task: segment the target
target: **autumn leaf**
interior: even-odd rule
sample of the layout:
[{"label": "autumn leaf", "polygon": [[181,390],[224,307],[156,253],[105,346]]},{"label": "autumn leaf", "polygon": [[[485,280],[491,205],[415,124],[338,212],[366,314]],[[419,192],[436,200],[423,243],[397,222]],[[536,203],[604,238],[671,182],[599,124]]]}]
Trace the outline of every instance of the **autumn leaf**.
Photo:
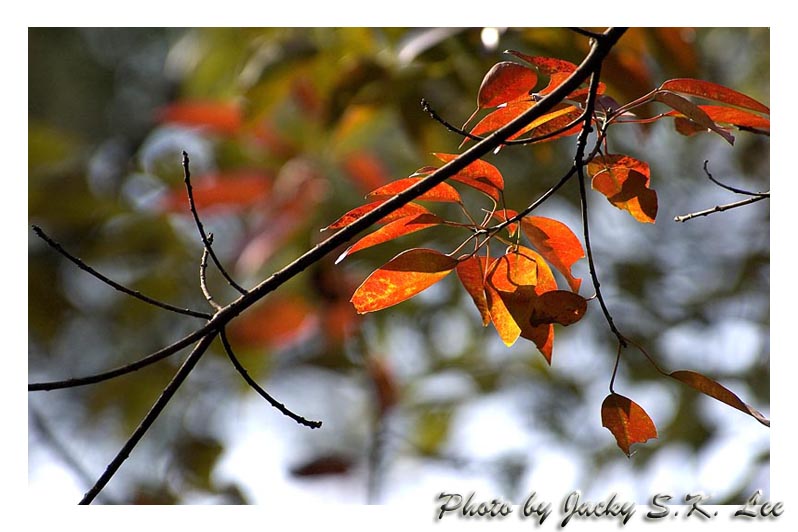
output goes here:
[{"label": "autumn leaf", "polygon": [[[416,197],[415,200],[420,201],[448,202],[461,203],[459,192],[450,185],[446,183],[439,183],[431,189]],[[381,198],[394,196],[406,190],[424,179],[420,177],[408,177],[391,182],[374,190],[367,195],[367,198]]]},{"label": "autumn leaf", "polygon": [[[703,111],[715,122],[719,124],[726,124],[740,128],[757,129],[755,130],[769,131],[770,127],[770,122],[769,118],[743,110],[729,107],[710,105],[699,105],[698,107]],[[677,126],[677,131],[683,133],[688,130],[690,134],[706,131],[706,129],[684,118],[682,114],[675,111],[670,111],[667,115],[682,119],[690,124],[689,129]]]},{"label": "autumn leaf", "polygon": [[631,400],[618,394],[612,393],[604,400],[601,409],[602,426],[606,427],[614,436],[619,447],[627,456],[631,456],[630,445],[637,443],[644,443],[650,439],[657,438],[657,432],[654,423],[645,411],[637,404]]},{"label": "autumn leaf", "polygon": [[538,265],[530,250],[521,247],[494,260],[489,267],[485,287],[489,312],[495,328],[503,342],[508,346],[512,346],[521,334],[526,310],[523,306],[530,301],[529,291],[522,288],[531,288],[533,294],[537,279]]},{"label": "autumn leaf", "polygon": [[234,135],[242,128],[243,118],[240,106],[231,103],[210,101],[184,101],[168,105],[160,109],[157,114],[158,121],[186,126],[201,127],[219,134]]},{"label": "autumn leaf", "polygon": [[485,275],[486,257],[472,256],[459,261],[455,270],[457,275],[463,286],[474,302],[483,320],[483,326],[487,326],[491,320],[485,289]]},{"label": "autumn leaf", "polygon": [[[211,207],[234,209],[249,207],[267,199],[272,187],[273,176],[259,171],[239,170],[225,173],[206,174],[193,179],[192,189],[195,205],[200,210]],[[168,211],[185,211],[188,203],[185,187],[181,184],[166,194],[161,202],[162,208]]]},{"label": "autumn leaf", "polygon": [[[499,201],[500,193],[504,188],[504,180],[500,171],[493,165],[481,160],[476,160],[449,178],[454,181],[462,183],[482,192],[497,201]],[[445,163],[447,163],[461,156],[457,154],[435,153],[433,155]]]},{"label": "autumn leaf", "polygon": [[[374,202],[354,208],[326,227],[321,230],[339,229],[345,227],[385,203],[386,200]],[[388,223],[398,219],[414,215],[425,214],[431,214],[429,210],[420,205],[410,202],[389,213],[378,221],[378,223]]]},{"label": "autumn leaf", "polygon": [[620,209],[628,211],[636,220],[645,223],[654,223],[658,208],[656,192],[649,188],[650,172],[646,163],[625,155],[615,154],[609,154],[602,156],[596,156],[587,166],[588,173],[592,178],[592,188],[604,194],[613,205]]},{"label": "autumn leaf", "polygon": [[751,416],[764,425],[770,427],[770,421],[761,413],[749,405],[745,403],[735,394],[715,381],[697,372],[686,370],[680,370],[669,373],[669,376],[687,385],[704,394],[714,398]]},{"label": "autumn leaf", "polygon": [[562,290],[556,290],[544,293],[532,299],[530,311],[529,324],[534,327],[556,323],[565,326],[575,323],[581,319],[587,310],[587,300],[575,293]]},{"label": "autumn leaf", "polygon": [[663,90],[681,93],[721,102],[767,114],[770,114],[768,107],[752,98],[729,88],[712,82],[702,80],[686,78],[679,78],[666,81],[658,89]]},{"label": "autumn leaf", "polygon": [[550,76],[554,74],[561,73],[569,74],[576,70],[577,66],[573,63],[560,59],[548,57],[536,56],[532,56],[510,49],[509,53],[533,65],[542,73]]},{"label": "autumn leaf", "polygon": [[528,97],[530,92],[535,86],[537,82],[537,76],[535,72],[527,67],[514,62],[504,61],[495,64],[485,76],[479,89],[477,100],[478,108],[495,107],[501,104]]},{"label": "autumn leaf", "polygon": [[707,129],[715,132],[725,139],[729,144],[733,145],[734,141],[734,137],[726,130],[717,125],[708,114],[696,105],[684,98],[676,94],[669,92],[657,91],[654,96],[654,100],[658,101],[667,105],[685,116],[698,125]]},{"label": "autumn leaf", "polygon": [[303,297],[292,295],[275,295],[266,299],[233,323],[229,328],[230,338],[236,343],[241,345],[258,347],[267,346],[274,348],[282,348],[294,343],[317,328],[319,321],[319,314],[316,308],[308,303]]},{"label": "autumn leaf", "polygon": [[573,292],[578,292],[581,285],[581,279],[573,276],[571,271],[573,264],[585,256],[581,243],[574,233],[563,223],[553,219],[537,216],[526,216],[521,221],[521,226],[524,233],[532,244],[546,260],[556,268],[566,279]]},{"label": "autumn leaf", "polygon": [[431,213],[423,213],[425,214],[410,215],[391,222],[386,225],[367,235],[359,240],[338,257],[336,264],[340,262],[346,257],[356,252],[394,239],[418,231],[441,224],[444,220]]},{"label": "autumn leaf", "polygon": [[[508,138],[515,139],[527,133],[534,137],[553,133],[563,128],[581,116],[582,110],[572,105],[558,106],[558,108],[538,118]],[[536,102],[515,102],[496,110],[485,117],[471,130],[470,134],[480,136],[498,129],[502,127],[536,105]],[[575,124],[574,126],[545,140],[553,140],[561,137],[578,133],[581,125]]]},{"label": "autumn leaf", "polygon": [[358,287],[351,300],[359,314],[377,311],[395,305],[412,297],[441,280],[458,266],[457,260],[432,249],[414,248],[403,252],[375,271]]}]

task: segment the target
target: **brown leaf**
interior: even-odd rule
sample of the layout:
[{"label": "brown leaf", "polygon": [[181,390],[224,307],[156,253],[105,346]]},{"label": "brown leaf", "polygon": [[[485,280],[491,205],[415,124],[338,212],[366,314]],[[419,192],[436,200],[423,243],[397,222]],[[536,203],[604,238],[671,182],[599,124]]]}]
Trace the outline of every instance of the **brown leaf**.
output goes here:
[{"label": "brown leaf", "polygon": [[534,327],[541,325],[557,323],[564,326],[572,324],[580,320],[586,312],[587,306],[587,300],[575,293],[562,290],[556,290],[541,294],[539,297],[535,297],[532,301],[529,324]]},{"label": "brown leaf", "polygon": [[651,438],[657,438],[656,428],[652,420],[640,406],[631,400],[618,394],[612,393],[604,400],[601,408],[602,426],[606,427],[614,436],[619,447],[627,456],[631,456],[630,446],[634,443],[644,443]]},{"label": "brown leaf", "polygon": [[592,178],[592,188],[604,194],[613,205],[620,209],[626,210],[637,220],[644,223],[654,223],[658,208],[656,192],[649,188],[650,175],[647,164],[625,155],[614,154],[595,157],[587,166],[588,173]]},{"label": "brown leaf", "polygon": [[663,103],[682,114],[698,125],[715,132],[725,139],[729,144],[734,145],[734,137],[726,130],[717,125],[707,113],[688,100],[674,93],[663,91],[657,91],[654,96],[654,100]]},{"label": "brown leaf", "polygon": [[729,390],[715,381],[697,372],[686,370],[678,370],[669,374],[669,376],[687,385],[704,394],[714,398],[751,416],[764,425],[770,427],[770,421],[761,413],[749,405],[743,402],[739,397]]}]

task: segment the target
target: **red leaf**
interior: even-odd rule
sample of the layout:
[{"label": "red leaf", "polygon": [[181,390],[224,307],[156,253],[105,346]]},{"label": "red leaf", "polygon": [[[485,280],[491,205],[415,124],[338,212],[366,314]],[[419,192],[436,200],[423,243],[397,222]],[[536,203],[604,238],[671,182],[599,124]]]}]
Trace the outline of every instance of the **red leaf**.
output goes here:
[{"label": "red leaf", "polygon": [[528,300],[537,282],[538,266],[536,261],[526,248],[520,247],[516,250],[508,253],[494,260],[488,269],[487,278],[485,288],[490,316],[501,339],[508,346],[512,346],[521,334],[523,326],[526,322],[523,315],[523,300]]},{"label": "red leaf", "polygon": [[486,257],[472,256],[459,262],[456,268],[456,273],[464,287],[474,302],[483,320],[483,326],[487,326],[491,320],[485,289],[485,275]]},{"label": "red leaf", "polygon": [[156,119],[160,122],[173,123],[188,126],[203,127],[219,134],[233,135],[241,129],[243,121],[242,112],[238,105],[230,103],[207,101],[184,101],[165,106],[158,111]]},{"label": "red leaf", "polygon": [[[272,176],[258,171],[239,170],[220,174],[205,174],[192,180],[192,189],[195,203],[198,209],[213,207],[238,208],[251,206],[265,200],[272,188]],[[168,211],[186,212],[188,205],[186,188],[181,184],[165,196],[162,202],[162,207]]]},{"label": "red leaf", "polygon": [[733,145],[734,141],[734,137],[726,130],[717,125],[707,113],[688,100],[674,93],[657,91],[653,99],[667,105],[687,117],[698,125],[717,133],[725,139],[729,144]]},{"label": "red leaf", "polygon": [[626,210],[637,220],[644,223],[654,223],[658,208],[656,193],[649,188],[650,172],[647,164],[625,155],[614,154],[595,157],[587,166],[588,173],[592,178],[592,187],[606,196],[613,205],[620,209]]},{"label": "red leaf", "polygon": [[570,73],[576,70],[577,66],[573,63],[563,60],[554,58],[537,56],[530,56],[517,51],[510,50],[509,53],[535,66],[539,72],[548,75],[559,73]]},{"label": "red leaf", "polygon": [[362,238],[340,255],[336,261],[338,263],[348,256],[358,251],[392,240],[399,237],[437,225],[443,222],[442,218],[430,213],[412,215],[393,221]]},{"label": "red leaf", "polygon": [[536,216],[527,216],[521,220],[522,229],[532,244],[548,262],[552,264],[566,279],[573,292],[578,292],[581,284],[581,279],[573,277],[571,270],[574,263],[585,256],[581,243],[574,233],[563,223],[553,219]]},{"label": "red leaf", "polygon": [[679,78],[666,81],[660,87],[661,90],[666,90],[690,95],[717,101],[736,106],[745,108],[764,113],[769,115],[769,108],[763,104],[752,98],[743,94],[721,85],[706,81],[686,78]]},{"label": "red leaf", "polygon": [[[482,192],[494,199],[495,201],[499,201],[499,192],[504,189],[504,180],[502,175],[498,169],[493,165],[482,160],[478,160],[471,163],[451,177],[452,180],[462,183]],[[442,161],[447,163],[460,156],[456,154],[434,153],[433,155]]]},{"label": "red leaf", "polygon": [[[717,124],[727,124],[732,126],[768,130],[770,129],[770,119],[763,116],[739,109],[721,106],[709,105],[699,105],[698,107],[703,111]],[[671,111],[667,115],[676,117],[685,116],[675,111]],[[699,131],[703,131],[706,129],[700,128],[695,128]]]},{"label": "red leaf", "polygon": [[[333,223],[322,229],[322,231],[333,229],[340,229],[350,224],[385,203],[385,201],[377,201],[354,208],[343,215]],[[399,208],[393,212],[380,219],[378,223],[388,223],[397,219],[413,215],[424,214],[431,214],[429,210],[420,205],[410,202]]]},{"label": "red leaf", "polygon": [[631,456],[630,445],[637,443],[644,443],[650,439],[658,437],[655,425],[649,416],[638,404],[623,396],[613,393],[604,400],[601,408],[602,426],[606,427],[614,436],[619,447],[627,456]]},{"label": "red leaf", "polygon": [[[541,116],[508,138],[515,139],[526,133],[532,136],[539,136],[552,133],[566,126],[578,118],[583,112],[575,106],[568,105]],[[482,119],[471,131],[472,135],[482,136],[486,133],[494,131],[504,126],[534,106],[536,102],[517,102],[510,104],[491,113]],[[579,132],[581,125],[576,123],[573,127],[546,140],[553,140],[561,137],[575,134]]]},{"label": "red leaf", "polygon": [[479,89],[477,100],[478,108],[495,107],[501,104],[529,97],[529,92],[536,86],[537,76],[535,72],[527,67],[513,62],[504,61],[494,65],[485,76]]},{"label": "red leaf", "polygon": [[543,293],[533,299],[528,323],[533,327],[556,323],[565,326],[570,325],[580,320],[587,310],[587,300],[575,293],[562,290],[556,290]]},{"label": "red leaf", "polygon": [[[440,183],[428,191],[415,198],[418,201],[425,201],[448,202],[461,203],[460,194],[452,186],[445,183]],[[391,182],[369,193],[366,198],[392,197],[404,191],[424,179],[420,177],[408,177]]]},{"label": "red leaf", "polygon": [[749,405],[745,403],[735,394],[715,381],[699,373],[687,370],[680,370],[669,373],[669,376],[687,385],[704,394],[714,398],[751,416],[764,425],[770,427],[770,421],[761,413]]},{"label": "red leaf", "polygon": [[458,261],[437,251],[430,249],[417,248],[404,251],[375,271],[358,287],[351,300],[359,314],[381,310],[402,302],[412,297],[441,280],[457,267]]}]

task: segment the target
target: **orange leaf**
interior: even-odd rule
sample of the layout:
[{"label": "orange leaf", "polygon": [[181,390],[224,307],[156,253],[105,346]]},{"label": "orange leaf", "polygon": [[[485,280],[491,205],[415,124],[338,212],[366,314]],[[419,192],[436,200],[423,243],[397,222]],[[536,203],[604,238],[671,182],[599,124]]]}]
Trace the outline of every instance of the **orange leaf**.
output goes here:
[{"label": "orange leaf", "polygon": [[761,413],[749,405],[745,403],[735,394],[715,381],[699,373],[687,370],[680,370],[669,373],[669,376],[687,385],[704,394],[714,398],[751,416],[764,425],[770,427],[770,421]]},{"label": "orange leaf", "polygon": [[552,264],[567,280],[569,285],[574,292],[578,292],[581,284],[581,279],[574,277],[570,271],[574,263],[585,256],[581,243],[574,233],[563,223],[553,219],[537,216],[527,216],[521,220],[522,229],[532,244],[548,262]]},{"label": "orange leaf", "polygon": [[687,117],[698,125],[717,133],[725,139],[729,144],[733,145],[734,141],[734,137],[726,130],[717,125],[707,113],[688,100],[674,93],[657,91],[653,99],[663,103]]},{"label": "orange leaf", "polygon": [[[714,121],[719,124],[728,124],[733,126],[769,130],[770,124],[769,118],[743,110],[728,107],[711,105],[699,105],[698,107],[703,111]],[[667,116],[674,116],[678,117],[684,116],[675,111],[670,111]],[[698,130],[703,131],[703,129]]]},{"label": "orange leaf", "polygon": [[630,445],[637,443],[645,443],[648,439],[657,438],[656,428],[650,417],[638,404],[623,396],[613,393],[604,400],[601,408],[602,426],[606,427],[614,436],[619,447],[627,456],[631,456]]},{"label": "orange leaf", "polygon": [[458,261],[437,251],[430,249],[417,248],[404,251],[375,271],[358,287],[351,300],[359,314],[380,310],[405,301],[441,280],[457,266]]},{"label": "orange leaf", "polygon": [[456,273],[464,287],[474,302],[483,320],[483,326],[487,326],[491,321],[485,289],[485,269],[486,257],[472,256],[459,262],[456,268]]},{"label": "orange leaf", "polygon": [[[504,179],[498,168],[491,164],[481,160],[476,160],[465,167],[450,178],[451,179],[469,186],[484,193],[497,201],[499,200],[499,192],[504,189]],[[460,156],[456,154],[434,153],[433,155],[442,161],[447,163]]]},{"label": "orange leaf", "polygon": [[202,101],[185,101],[168,105],[160,109],[157,114],[157,120],[161,122],[174,123],[186,126],[203,127],[217,133],[232,135],[239,131],[243,122],[242,112],[238,105],[224,102]]},{"label": "orange leaf", "polygon": [[[536,136],[552,133],[566,126],[578,118],[583,112],[575,106],[567,105],[542,116],[512,135],[509,139],[514,139],[529,132]],[[480,135],[497,130],[516,118],[534,106],[536,102],[518,102],[510,104],[491,113],[482,119],[470,132],[474,135]],[[580,129],[580,124],[576,124],[572,127],[546,140],[553,140],[561,137],[578,133]]]},{"label": "orange leaf", "polygon": [[[221,174],[206,174],[192,180],[192,189],[195,202],[198,209],[213,207],[238,208],[251,206],[266,199],[272,187],[272,176],[258,171],[240,170]],[[185,188],[182,184],[166,195],[162,202],[162,207],[168,211],[184,211],[189,207]]]},{"label": "orange leaf", "polygon": [[[503,222],[510,218],[512,218],[518,214],[516,210],[501,208],[493,211],[492,216],[498,219]],[[510,236],[512,236],[516,233],[518,226],[518,222],[513,222],[506,227],[508,231]]]},{"label": "orange leaf", "polygon": [[362,190],[366,191],[374,189],[388,182],[389,177],[384,165],[380,159],[373,154],[367,151],[358,151],[349,154],[344,158],[343,165],[346,171],[355,183],[360,186]]},{"label": "orange leaf", "polygon": [[666,81],[660,87],[661,90],[666,90],[690,95],[717,101],[736,106],[745,108],[764,113],[769,114],[769,108],[756,100],[750,97],[721,85],[706,81],[687,78],[680,78]]},{"label": "orange leaf", "polygon": [[637,220],[644,223],[654,223],[658,207],[656,193],[649,188],[650,174],[647,164],[625,155],[613,154],[595,157],[587,166],[588,173],[592,178],[592,187],[606,196],[613,205],[620,209],[626,210]]},{"label": "orange leaf", "polygon": [[359,240],[338,257],[336,264],[343,260],[346,257],[358,251],[383,243],[408,234],[438,225],[444,221],[441,218],[431,213],[423,213],[425,214],[412,215],[404,217],[389,223],[364,237]]},{"label": "orange leaf", "polygon": [[[392,197],[402,192],[425,179],[421,177],[408,177],[391,182],[369,193],[366,198]],[[446,183],[441,183],[417,197],[416,200],[423,201],[451,202],[460,203],[461,201],[459,193],[450,185]]]},{"label": "orange leaf", "polygon": [[[333,223],[322,229],[322,231],[330,229],[340,229],[350,224],[385,203],[385,201],[377,201],[354,208],[343,215]],[[397,219],[413,215],[424,214],[431,214],[429,210],[420,205],[410,202],[382,218],[378,223],[388,223]]]},{"label": "orange leaf", "polygon": [[496,329],[503,342],[509,346],[513,345],[522,332],[522,326],[526,323],[522,316],[524,307],[522,299],[528,299],[529,291],[520,289],[531,289],[533,293],[537,280],[538,265],[534,258],[526,251],[532,251],[520,247],[516,250],[508,253],[494,260],[488,269],[487,278],[485,288],[490,315]]},{"label": "orange leaf", "polygon": [[530,92],[535,86],[537,82],[537,76],[535,72],[527,67],[513,62],[504,61],[495,64],[485,76],[479,89],[477,100],[478,108],[495,107],[501,104],[528,97]]}]

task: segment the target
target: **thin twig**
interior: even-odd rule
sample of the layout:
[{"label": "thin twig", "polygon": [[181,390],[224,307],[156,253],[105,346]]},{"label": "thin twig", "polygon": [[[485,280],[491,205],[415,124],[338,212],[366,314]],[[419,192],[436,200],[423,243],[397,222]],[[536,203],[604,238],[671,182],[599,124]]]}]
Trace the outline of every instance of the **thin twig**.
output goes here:
[{"label": "thin twig", "polygon": [[[201,289],[207,301],[214,309],[219,310],[222,308],[213,298],[208,289],[206,276],[207,270],[207,261],[209,253],[209,247],[204,247],[201,259],[199,272],[200,284]],[[213,242],[213,233],[208,233],[208,246],[211,246]]]},{"label": "thin twig", "polygon": [[172,379],[163,390],[161,394],[136,429],[89,491],[88,490],[79,504],[90,504],[114,475],[133,449],[157,418],[200,359],[216,336],[215,332],[202,337]]},{"label": "thin twig", "polygon": [[706,216],[715,213],[724,211],[758,202],[758,201],[771,198],[769,191],[734,203],[714,206],[716,207],[705,210],[673,217],[675,222],[684,222],[697,217]]},{"label": "thin twig", "polygon": [[36,235],[43,240],[52,248],[76,265],[82,270],[90,274],[99,280],[117,290],[151,305],[180,314],[199,318],[210,319],[210,315],[206,313],[185,308],[181,308],[152,298],[118,283],[100,273],[96,270],[86,264],[79,258],[66,251],[59,243],[50,237],[37,225],[33,225],[32,228]]},{"label": "thin twig", "polygon": [[214,327],[213,321],[208,324],[168,346],[161,349],[134,362],[117,368],[93,375],[59,381],[41,382],[28,384],[28,391],[47,391],[88,385],[97,383],[131,373],[164,359],[174,354],[208,334]]},{"label": "thin twig", "polygon": [[254,381],[240,362],[234,353],[223,328],[220,333],[220,339],[229,358],[235,368],[251,388],[252,388],[275,408],[284,415],[294,420],[299,424],[313,429],[321,427],[322,421],[311,421],[289,410],[286,406],[275,399]]},{"label": "thin twig", "polygon": [[705,160],[704,163],[703,168],[706,175],[712,182],[721,187],[737,194],[752,196],[758,197],[764,194],[760,192],[752,192],[730,186],[723,183],[718,180],[712,176],[708,169],[708,160]]},{"label": "thin twig", "polygon": [[182,151],[182,162],[184,173],[184,181],[187,191],[190,210],[192,214],[197,228],[202,240],[203,244],[217,268],[222,275],[232,287],[242,295],[246,294],[247,290],[242,287],[235,282],[222,265],[209,243],[208,239],[196,208],[190,177],[189,158],[187,152]]},{"label": "thin twig", "polygon": [[569,27],[567,29],[583,36],[598,40],[604,36],[602,34],[576,27]]},{"label": "thin twig", "polygon": [[609,389],[610,393],[614,393],[614,384],[619,367],[619,364],[623,347],[623,345],[619,342],[614,366],[611,378],[609,385]]},{"label": "thin twig", "polygon": [[600,76],[601,64],[599,64],[592,74],[586,107],[588,116],[578,138],[574,164],[577,170],[581,203],[584,239],[590,274],[599,303],[608,325],[622,347],[626,347],[626,341],[615,325],[600,289],[600,284],[596,271],[590,239],[587,195],[586,192],[584,167],[586,163],[584,155],[588,137],[591,130],[590,125]]}]

